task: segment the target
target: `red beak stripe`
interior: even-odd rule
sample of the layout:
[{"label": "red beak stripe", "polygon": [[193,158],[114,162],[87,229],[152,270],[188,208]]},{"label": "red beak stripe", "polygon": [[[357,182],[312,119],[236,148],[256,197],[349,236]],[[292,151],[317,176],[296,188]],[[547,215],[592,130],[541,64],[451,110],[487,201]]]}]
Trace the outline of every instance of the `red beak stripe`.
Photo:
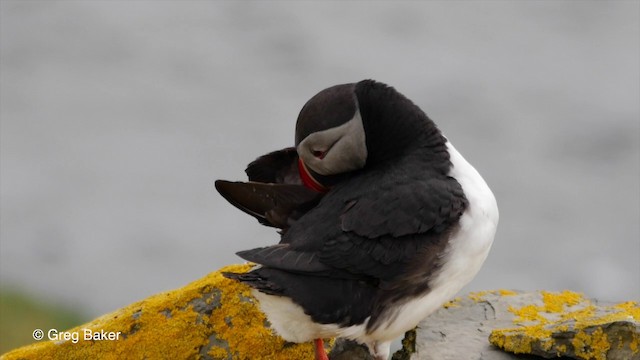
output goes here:
[{"label": "red beak stripe", "polygon": [[298,162],[298,167],[300,176],[304,185],[308,188],[317,192],[325,193],[329,191],[329,188],[324,186],[320,183],[311,175],[303,161],[299,157]]}]

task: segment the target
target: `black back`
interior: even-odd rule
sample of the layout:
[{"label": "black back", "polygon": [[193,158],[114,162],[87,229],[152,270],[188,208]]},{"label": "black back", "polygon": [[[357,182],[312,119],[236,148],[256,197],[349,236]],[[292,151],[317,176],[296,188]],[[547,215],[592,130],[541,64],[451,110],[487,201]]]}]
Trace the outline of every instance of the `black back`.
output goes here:
[{"label": "black back", "polygon": [[[227,274],[233,278],[240,280],[265,293],[289,297],[317,322],[350,325],[358,324],[371,315],[368,329],[374,329],[389,312],[394,304],[429,291],[430,281],[439,270],[448,241],[467,205],[467,200],[459,183],[447,175],[451,167],[445,139],[432,121],[412,102],[392,88],[370,79],[354,84],[348,84],[328,89],[312,99],[304,108],[316,106],[313,100],[318,98],[323,106],[332,106],[332,93],[341,111],[326,110],[325,114],[348,113],[344,104],[345,91],[351,90],[362,116],[366,137],[368,156],[365,168],[351,173],[335,186],[313,207],[292,223],[278,245],[239,252],[239,256],[264,266],[247,274]],[[298,128],[301,134],[313,130]]]}]

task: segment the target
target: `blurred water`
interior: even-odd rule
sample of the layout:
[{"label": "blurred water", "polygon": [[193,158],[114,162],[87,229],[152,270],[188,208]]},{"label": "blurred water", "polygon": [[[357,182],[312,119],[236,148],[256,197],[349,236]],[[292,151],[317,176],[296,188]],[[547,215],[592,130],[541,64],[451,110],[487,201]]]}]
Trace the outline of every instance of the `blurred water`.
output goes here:
[{"label": "blurred water", "polygon": [[229,206],[213,189],[213,179],[244,179],[244,166],[258,155],[293,144],[294,121],[302,105],[316,92],[331,85],[371,78],[391,84],[422,107],[490,184],[499,201],[501,221],[494,247],[481,273],[466,290],[503,288],[556,290],[568,288],[607,300],[640,299],[640,107],[640,2],[383,2],[27,1],[1,1],[1,11],[1,136],[0,279],[3,284],[20,284],[40,296],[84,308],[95,316],[161,291],[179,287],[227,264],[241,261],[233,252],[278,241],[277,234]]}]

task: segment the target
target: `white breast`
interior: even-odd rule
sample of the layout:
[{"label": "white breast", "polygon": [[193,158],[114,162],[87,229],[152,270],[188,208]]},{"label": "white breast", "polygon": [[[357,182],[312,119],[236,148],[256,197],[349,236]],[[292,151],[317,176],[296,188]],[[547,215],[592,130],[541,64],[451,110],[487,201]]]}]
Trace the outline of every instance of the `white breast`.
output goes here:
[{"label": "white breast", "polygon": [[316,338],[338,336],[352,339],[369,344],[382,344],[383,352],[388,350],[388,343],[414,327],[422,320],[449,300],[476,275],[487,256],[494,238],[498,221],[498,209],[494,195],[478,172],[462,156],[451,144],[447,144],[453,166],[449,175],[453,177],[460,183],[469,202],[469,206],[461,217],[458,230],[453,234],[443,259],[443,265],[438,275],[432,280],[430,292],[423,296],[407,302],[398,311],[398,316],[390,316],[388,322],[377,326],[373,333],[366,333],[367,319],[363,324],[344,328],[331,324],[315,324],[308,315],[288,298],[273,296],[254,291],[262,309],[272,321],[272,325],[279,334],[289,341],[302,342]]},{"label": "white breast", "polygon": [[460,183],[469,202],[469,206],[461,217],[458,231],[452,235],[450,242],[443,260],[443,265],[439,274],[432,280],[430,292],[423,296],[410,301],[403,305],[396,318],[392,318],[391,322],[378,327],[376,332],[367,335],[371,340],[382,341],[390,341],[417,325],[420,321],[436,310],[455,295],[458,291],[473,279],[488,255],[497,227],[499,216],[496,200],[493,194],[484,180],[474,167],[467,162],[451,143],[447,142],[448,151],[453,166],[449,174]]}]

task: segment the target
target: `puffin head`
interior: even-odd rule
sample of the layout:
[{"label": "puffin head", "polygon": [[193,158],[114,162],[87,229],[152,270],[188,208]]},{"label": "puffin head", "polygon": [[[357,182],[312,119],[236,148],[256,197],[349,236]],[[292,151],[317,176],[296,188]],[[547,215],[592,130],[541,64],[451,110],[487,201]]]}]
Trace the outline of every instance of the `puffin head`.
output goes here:
[{"label": "puffin head", "polygon": [[333,86],[319,92],[306,103],[299,114],[296,125],[295,142],[299,160],[300,175],[305,185],[317,191],[326,192],[329,188],[342,180],[352,173],[394,158],[402,155],[407,149],[424,140],[427,134],[432,133],[443,146],[445,141],[433,122],[413,103],[393,88],[382,83],[371,80],[364,80],[360,82]]},{"label": "puffin head", "polygon": [[363,168],[366,164],[367,154],[366,137],[355,91],[355,84],[344,84],[334,86],[323,90],[313,97],[305,104],[300,113],[296,125],[296,147],[299,158],[299,165],[301,177],[306,185],[319,191],[325,191],[339,180],[343,174]]}]

